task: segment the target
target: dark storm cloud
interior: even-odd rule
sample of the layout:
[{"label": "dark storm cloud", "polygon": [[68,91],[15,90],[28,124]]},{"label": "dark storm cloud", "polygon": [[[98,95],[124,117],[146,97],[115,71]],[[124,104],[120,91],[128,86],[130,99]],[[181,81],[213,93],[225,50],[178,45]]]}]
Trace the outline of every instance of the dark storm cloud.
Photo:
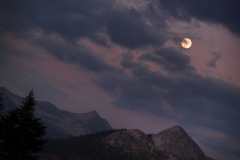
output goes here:
[{"label": "dark storm cloud", "polygon": [[154,62],[162,66],[167,70],[172,71],[170,72],[188,71],[195,70],[195,68],[194,67],[190,65],[190,57],[181,53],[182,52],[177,51],[172,48],[163,48],[163,49],[156,51],[154,52],[156,53],[147,53],[143,54],[138,58],[141,60],[146,60]]},{"label": "dark storm cloud", "polygon": [[167,1],[163,0],[159,0],[162,5],[163,8],[168,10],[171,15],[179,19],[188,21],[193,17],[198,19],[204,21],[212,23],[217,23],[221,24],[225,26],[231,30],[231,31],[239,34],[240,32],[240,23],[239,18],[240,12],[239,7],[240,9],[240,1],[238,0],[230,0],[232,1],[226,0],[199,0],[195,1],[191,0],[169,0]]},{"label": "dark storm cloud", "polygon": [[[8,32],[26,39],[31,43],[42,48],[62,61],[73,63],[77,63],[93,71],[109,71],[115,70],[113,66],[108,65],[105,60],[85,47],[83,46],[75,45],[56,39],[52,39],[50,35],[56,33],[65,39],[71,42],[83,37],[87,37],[96,42],[102,44],[106,43],[103,37],[99,36],[99,33],[108,34],[112,41],[123,46],[131,48],[141,47],[145,45],[154,44],[162,45],[165,41],[165,37],[151,26],[147,25],[139,11],[133,8],[128,9],[121,7],[117,7],[113,9],[113,5],[114,1],[110,0],[98,0],[80,1],[72,0],[68,1],[60,0],[49,1],[45,0],[38,0],[34,1],[28,0],[19,1],[15,0],[11,1],[3,0],[0,6],[0,13],[1,34]],[[31,35],[31,32],[38,32],[39,29],[41,33],[45,33],[43,37],[37,37]],[[139,67],[135,67],[134,74],[140,74]],[[165,23],[163,18],[161,22],[162,24],[161,29],[165,29]]]},{"label": "dark storm cloud", "polygon": [[42,61],[43,60],[39,55],[35,54],[30,51],[22,50],[17,49],[11,46],[3,40],[0,40],[0,52],[1,50],[0,57],[0,62],[4,63],[8,63],[10,59],[9,57],[11,56],[15,56],[24,57],[26,59],[31,60],[29,61],[34,60]]},{"label": "dark storm cloud", "polygon": [[191,126],[186,127],[189,134],[193,137],[197,137],[198,140],[197,141],[206,146],[208,146],[212,148],[217,149],[217,151],[222,153],[224,155],[229,155],[229,154],[233,156],[240,156],[240,141],[224,133],[213,129],[209,127],[208,128],[201,126],[202,127],[197,127],[193,125]]},{"label": "dark storm cloud", "polygon": [[40,46],[43,48],[48,52],[53,55],[60,60],[65,62],[74,63],[78,63],[78,64],[91,70],[97,72],[105,70],[112,70],[116,69],[114,67],[109,65],[101,56],[95,53],[85,46],[81,45],[74,45],[71,43],[66,43],[65,41],[57,39],[46,37],[41,37],[34,40],[32,40],[35,45]]},{"label": "dark storm cloud", "polygon": [[204,140],[201,141],[201,143],[208,146],[212,148],[217,148],[219,152],[221,152],[223,154],[229,155],[229,154],[233,156],[238,156],[238,157],[240,156],[240,152],[239,151],[240,145],[234,146],[231,145],[234,143],[239,143],[230,139],[226,138],[224,139],[223,137],[220,141],[219,139],[215,140],[212,138],[208,138],[204,137]]},{"label": "dark storm cloud", "polygon": [[209,61],[207,62],[207,66],[214,68],[216,67],[216,62],[221,58],[221,54],[216,52],[212,52],[213,58]]},{"label": "dark storm cloud", "polygon": [[66,1],[62,0],[55,0],[50,2],[46,0],[40,0],[32,1],[28,0],[18,1],[1,1],[1,23],[2,29],[10,31],[21,32],[38,27],[44,29],[45,32],[51,32],[60,34],[65,38],[72,40],[84,36],[91,36],[97,31],[105,25],[102,21],[101,15],[105,8],[109,8],[111,4],[109,1],[105,0],[75,1],[75,0]]},{"label": "dark storm cloud", "polygon": [[124,54],[120,64],[125,68],[127,68],[131,70],[132,76],[133,74],[135,78],[136,77],[140,78],[139,80],[143,81],[144,84],[150,85],[154,85],[158,86],[162,88],[168,88],[173,87],[174,81],[172,78],[166,75],[164,75],[160,73],[150,71],[148,67],[141,64],[133,61],[133,56],[130,54]]},{"label": "dark storm cloud", "polygon": [[151,26],[146,24],[140,12],[132,8],[130,9],[120,7],[113,9],[114,1],[103,0],[78,1],[74,0],[66,1],[62,0],[54,1],[39,0],[33,1],[28,0],[18,1],[9,1],[5,0],[1,1],[0,10],[0,18],[1,32],[12,32],[21,37],[27,37],[29,32],[37,28],[41,30],[46,34],[56,33],[62,35],[61,36],[69,41],[73,42],[78,39],[83,37],[87,37],[99,44],[107,46],[107,42],[106,37],[102,36],[103,34],[107,34],[113,42],[129,48],[134,48],[146,45],[155,44],[162,45],[165,41],[166,37]]},{"label": "dark storm cloud", "polygon": [[239,107],[240,101],[238,98],[240,95],[240,87],[236,85],[226,82],[220,79],[212,78],[203,78],[196,74],[192,74],[194,75],[187,76],[179,80],[177,84],[169,93],[167,98],[169,103],[180,108],[185,115],[189,118],[184,120],[185,123],[189,123],[189,120],[194,123],[201,125],[208,124],[209,127],[216,128],[219,130],[239,138],[240,130],[237,126],[240,125],[239,119],[240,109]]},{"label": "dark storm cloud", "polygon": [[[159,106],[159,103],[166,93],[167,89],[174,85],[174,80],[167,76],[160,73],[155,73],[151,71],[147,67],[133,61],[133,57],[129,54],[125,54],[121,62],[121,65],[124,69],[120,72],[105,72],[101,74],[101,78],[94,81],[98,86],[102,88],[111,95],[115,95],[116,99],[113,104],[121,108],[130,109],[146,110],[154,112],[154,110],[158,112],[155,107]],[[125,70],[130,70],[131,73],[126,73]]]},{"label": "dark storm cloud", "polygon": [[[177,75],[173,76],[163,74],[159,72],[153,72],[146,66],[139,62],[135,62],[132,54],[125,54],[122,58],[121,65],[123,69],[122,73],[110,72],[104,72],[101,76],[101,78],[95,80],[95,83],[115,98],[113,104],[117,107],[132,110],[145,111],[153,114],[159,116],[175,119],[182,125],[206,126],[219,131],[236,138],[240,142],[240,130],[238,126],[240,125],[239,119],[240,111],[239,105],[240,103],[240,87],[236,85],[226,82],[220,79],[206,77],[204,78],[196,73],[194,69],[185,68],[185,72],[170,70],[169,71]],[[172,53],[174,56],[175,52],[166,48],[161,50],[161,52],[156,52],[155,56],[164,59],[158,63],[162,64],[165,59],[170,62],[176,63],[180,66],[189,65],[190,62],[188,58],[180,54],[177,59],[172,59]],[[227,146],[223,146],[229,154],[233,151],[227,150]],[[144,57],[147,60],[153,61],[155,60]],[[163,55],[166,53],[170,53],[167,55]],[[170,104],[167,107],[166,104]]]},{"label": "dark storm cloud", "polygon": [[69,40],[73,40],[77,39],[81,37],[86,37],[95,38],[97,33],[101,31],[105,25],[105,23],[103,15],[106,9],[111,8],[111,2],[104,0],[105,1],[95,0],[91,0],[89,1],[56,1],[55,3],[51,2],[41,3],[41,8],[45,10],[39,10],[37,14],[38,14],[35,21],[37,26],[42,28],[47,32],[59,33],[65,38]]},{"label": "dark storm cloud", "polygon": [[[104,73],[106,74],[102,74],[101,79],[96,80],[95,83],[106,91],[111,95],[115,95],[113,96],[117,99],[112,103],[116,106],[122,108],[133,110],[144,110],[152,112],[156,112],[160,111],[155,108],[158,107],[159,103],[164,96],[165,93],[164,88],[164,86],[162,90],[160,87],[156,86],[161,83],[162,80],[166,85],[171,85],[171,81],[169,82],[166,81],[167,77],[162,79],[159,78],[164,77],[164,75],[156,75],[152,74],[152,79],[148,77],[143,77],[141,78],[136,76],[132,77],[127,74],[123,73],[122,74],[108,73]],[[149,80],[146,84],[145,80],[146,81]],[[141,71],[138,71],[138,75],[139,73]]]},{"label": "dark storm cloud", "polygon": [[110,36],[112,40],[113,41],[124,46],[131,48],[136,48],[144,45],[155,44],[161,45],[166,41],[166,37],[162,34],[158,33],[156,29],[155,31],[151,26],[147,25],[143,18],[139,12],[133,8],[129,9],[131,10],[125,10],[114,12],[116,11],[111,12],[112,16],[108,17],[107,29]]}]

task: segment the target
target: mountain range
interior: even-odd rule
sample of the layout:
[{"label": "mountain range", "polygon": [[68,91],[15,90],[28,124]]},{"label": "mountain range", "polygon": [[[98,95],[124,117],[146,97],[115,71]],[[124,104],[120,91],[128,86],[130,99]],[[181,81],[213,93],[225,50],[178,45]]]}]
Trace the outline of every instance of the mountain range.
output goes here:
[{"label": "mountain range", "polygon": [[[98,113],[94,110],[90,112],[84,113],[73,113],[63,110],[58,109],[58,108],[51,103],[50,102],[46,102],[36,101],[35,112],[35,116],[39,118],[41,118],[42,121],[46,127],[47,131],[47,135],[46,136],[50,138],[66,138],[68,137],[81,135],[93,133],[105,130],[113,129],[112,128],[106,120],[100,117]],[[0,93],[2,94],[4,102],[4,108],[3,113],[7,113],[9,110],[20,107],[23,98],[11,92],[5,88],[4,87],[0,87]]]},{"label": "mountain range", "polygon": [[100,132],[93,134],[84,135],[76,137],[72,137],[67,139],[57,139],[49,140],[40,154],[41,160],[69,160],[73,159],[80,160],[123,160],[121,159],[128,160],[208,160],[208,159],[198,145],[194,141],[185,131],[182,127],[178,126],[174,126],[155,134],[147,134],[137,129],[128,130],[126,129],[111,130]]},{"label": "mountain range", "polygon": [[[50,138],[44,147],[44,148],[39,154],[41,160],[73,160],[71,159],[80,160],[123,160],[121,159],[130,160],[215,160],[209,157],[206,157],[204,153],[194,140],[190,137],[182,127],[178,126],[174,126],[155,134],[147,134],[137,129],[128,130],[126,129],[113,129],[106,120],[100,117],[96,111],[93,111],[85,113],[73,113],[59,109],[51,103],[49,102],[36,101],[35,112],[36,117],[40,118],[46,127],[47,129],[47,133],[46,137]],[[0,87],[0,93],[2,94],[4,102],[4,107],[3,114],[10,110],[21,106],[22,97],[15,94],[3,87]]]}]

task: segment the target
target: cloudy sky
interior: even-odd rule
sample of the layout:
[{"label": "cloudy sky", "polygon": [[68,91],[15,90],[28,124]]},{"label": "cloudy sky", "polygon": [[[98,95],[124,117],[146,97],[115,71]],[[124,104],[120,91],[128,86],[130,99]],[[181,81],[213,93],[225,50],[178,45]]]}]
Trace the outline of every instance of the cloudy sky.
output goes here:
[{"label": "cloudy sky", "polygon": [[[37,100],[49,101],[61,109],[80,113],[95,110],[115,128],[139,129],[147,133],[156,133],[166,128],[176,125],[182,126],[200,146],[207,156],[220,160],[240,160],[240,154],[240,25],[240,0],[234,0],[86,0],[21,0],[0,0],[0,85],[19,95],[25,96],[33,87]],[[180,44],[184,37],[190,38],[194,45],[189,49],[183,49]]]}]

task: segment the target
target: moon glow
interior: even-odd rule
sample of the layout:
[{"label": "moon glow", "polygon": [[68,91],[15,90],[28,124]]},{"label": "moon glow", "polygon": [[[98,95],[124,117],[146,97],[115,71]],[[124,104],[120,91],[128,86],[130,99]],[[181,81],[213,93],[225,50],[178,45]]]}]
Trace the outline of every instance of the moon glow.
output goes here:
[{"label": "moon glow", "polygon": [[188,38],[184,38],[181,43],[182,47],[186,49],[190,48],[192,44],[192,41]]}]

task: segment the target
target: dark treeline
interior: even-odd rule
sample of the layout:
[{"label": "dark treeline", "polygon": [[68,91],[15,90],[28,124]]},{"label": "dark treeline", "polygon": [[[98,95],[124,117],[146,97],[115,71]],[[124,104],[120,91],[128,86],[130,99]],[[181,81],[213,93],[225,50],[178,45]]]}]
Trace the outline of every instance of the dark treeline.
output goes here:
[{"label": "dark treeline", "polygon": [[158,159],[158,160],[166,158],[164,154],[160,150],[156,150],[153,152],[146,151],[142,151],[137,154],[136,153],[126,152],[124,148],[120,146],[114,146],[104,143],[103,140],[107,135],[117,132],[126,131],[126,129],[111,129],[113,130],[104,131],[92,134],[89,134],[76,137],[72,137],[67,139],[49,139],[47,143],[45,144],[40,157],[43,160],[52,160],[56,159],[61,160],[73,160],[71,159],[80,160],[124,160],[139,160]]},{"label": "dark treeline", "polygon": [[33,90],[31,90],[27,96],[23,98],[22,105],[18,108],[8,111],[8,113],[4,115],[2,113],[4,106],[4,102],[1,94],[0,97],[0,153],[0,160],[37,160],[40,158],[35,154],[43,148],[42,146],[47,141],[42,138],[46,133],[46,130],[44,125],[40,121],[40,119],[35,117],[34,113],[35,109],[35,99]]},{"label": "dark treeline", "polygon": [[[73,137],[65,139],[49,139],[47,143],[44,146],[43,153],[50,153],[46,155],[46,160],[51,154],[53,158],[56,154],[58,158],[66,160],[76,159],[87,160],[114,160],[120,160],[124,159],[127,160],[134,159],[133,155],[125,153],[124,153],[122,148],[116,147],[116,148],[112,146],[105,144],[102,143],[102,138],[110,134],[121,130],[111,129],[113,130],[104,131],[92,134],[82,135],[77,137]],[[127,130],[125,129],[120,129],[123,130]]]}]

